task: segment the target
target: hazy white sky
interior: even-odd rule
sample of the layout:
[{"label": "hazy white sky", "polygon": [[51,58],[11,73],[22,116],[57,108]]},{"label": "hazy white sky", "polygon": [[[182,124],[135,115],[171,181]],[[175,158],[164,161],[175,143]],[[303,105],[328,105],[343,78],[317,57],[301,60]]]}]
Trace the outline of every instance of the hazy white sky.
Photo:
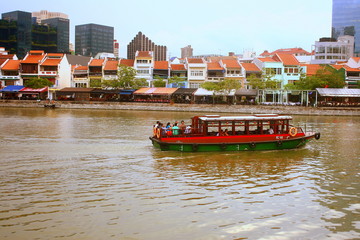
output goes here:
[{"label": "hazy white sky", "polygon": [[251,49],[259,54],[264,50],[273,51],[280,48],[301,47],[308,51],[317,39],[331,35],[332,0],[183,0],[176,1],[168,0],[64,0],[14,0],[1,4],[1,13],[18,10],[30,12],[44,10],[56,12],[62,12],[69,15],[70,23],[70,41],[74,42],[75,25],[94,23],[114,27],[115,37],[120,44],[120,57],[126,57],[126,46],[140,30],[157,45],[167,45],[170,56],[180,56],[180,48],[189,45],[193,47],[195,55],[206,54],[228,54],[228,52],[242,53],[244,49]]}]

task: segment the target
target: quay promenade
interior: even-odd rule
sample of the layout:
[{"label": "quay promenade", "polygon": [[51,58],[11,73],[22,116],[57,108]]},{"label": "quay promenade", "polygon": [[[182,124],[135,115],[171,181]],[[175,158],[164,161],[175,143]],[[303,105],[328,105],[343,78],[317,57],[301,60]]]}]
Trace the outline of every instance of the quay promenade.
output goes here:
[{"label": "quay promenade", "polygon": [[[214,104],[216,105],[208,104],[180,104],[158,103],[146,103],[124,102],[64,102],[56,101],[56,108],[61,109],[92,109],[115,110],[155,111],[165,111],[188,112],[211,113],[225,113],[248,114],[277,114],[300,115],[344,116],[360,116],[360,108],[342,107],[307,107],[297,106],[253,105],[232,105]],[[43,108],[47,101],[15,100],[0,100],[0,107],[36,108]]]}]

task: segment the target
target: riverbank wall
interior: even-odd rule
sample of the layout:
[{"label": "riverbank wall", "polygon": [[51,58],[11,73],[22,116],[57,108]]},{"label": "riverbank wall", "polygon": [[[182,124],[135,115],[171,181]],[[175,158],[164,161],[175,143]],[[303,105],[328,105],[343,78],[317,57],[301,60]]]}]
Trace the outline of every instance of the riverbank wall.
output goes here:
[{"label": "riverbank wall", "polygon": [[[342,107],[313,107],[291,106],[259,105],[228,105],[214,104],[216,105],[208,104],[181,104],[147,103],[121,102],[56,102],[55,109],[91,109],[114,110],[124,110],[147,111],[166,111],[189,112],[214,113],[225,113],[248,114],[277,114],[300,115],[313,115],[336,116],[360,116],[360,108]],[[0,107],[25,108],[45,108],[46,103],[45,101],[37,102],[39,101],[6,100],[0,100]]]}]

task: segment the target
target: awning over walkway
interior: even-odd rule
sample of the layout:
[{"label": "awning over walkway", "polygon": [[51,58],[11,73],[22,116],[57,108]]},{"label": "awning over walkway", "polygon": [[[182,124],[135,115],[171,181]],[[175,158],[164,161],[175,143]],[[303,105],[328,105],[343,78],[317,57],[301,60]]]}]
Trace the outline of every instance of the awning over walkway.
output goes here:
[{"label": "awning over walkway", "polygon": [[119,94],[122,95],[131,95],[132,94],[137,90],[133,89],[124,89],[120,90]]},{"label": "awning over walkway", "polygon": [[254,89],[238,89],[235,93],[236,96],[257,96],[258,94],[258,90]]},{"label": "awning over walkway", "polygon": [[198,88],[195,92],[194,95],[197,96],[213,96],[214,92],[215,91],[210,91],[202,88]]},{"label": "awning over walkway", "polygon": [[152,95],[170,95],[174,93],[177,89],[178,88],[156,88],[154,92],[153,91]]},{"label": "awning over walkway", "polygon": [[172,94],[175,95],[191,95],[198,89],[196,88],[179,88]]},{"label": "awning over walkway", "polygon": [[325,97],[360,97],[360,89],[348,89],[330,88],[316,88],[316,89],[320,96]]},{"label": "awning over walkway", "polygon": [[70,88],[64,88],[58,91],[57,92],[58,95],[66,95],[76,93],[90,93],[96,89],[94,88],[74,88],[68,87]]},{"label": "awning over walkway", "polygon": [[157,89],[155,88],[141,88],[137,90],[134,92],[134,95],[147,95],[152,93]]},{"label": "awning over walkway", "polygon": [[18,92],[24,88],[24,86],[14,85],[9,85],[11,86],[6,86],[6,87],[0,90],[0,92]]},{"label": "awning over walkway", "polygon": [[20,92],[25,94],[28,93],[40,93],[48,91],[48,87],[47,87],[36,89],[26,87],[22,89],[21,88]]}]

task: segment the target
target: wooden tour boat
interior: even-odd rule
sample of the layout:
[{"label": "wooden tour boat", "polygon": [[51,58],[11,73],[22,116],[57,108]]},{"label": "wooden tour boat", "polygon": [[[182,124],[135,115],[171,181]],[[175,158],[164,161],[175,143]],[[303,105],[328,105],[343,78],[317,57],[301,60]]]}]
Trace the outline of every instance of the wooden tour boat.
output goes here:
[{"label": "wooden tour boat", "polygon": [[302,147],[310,140],[314,138],[319,140],[320,132],[306,132],[300,127],[290,125],[291,116],[283,116],[275,114],[257,114],[248,116],[224,116],[214,115],[196,116],[192,118],[192,124],[185,130],[167,130],[158,126],[154,127],[153,135],[150,139],[154,147],[159,148],[164,151],[200,152],[215,151],[272,150],[292,149]]}]

